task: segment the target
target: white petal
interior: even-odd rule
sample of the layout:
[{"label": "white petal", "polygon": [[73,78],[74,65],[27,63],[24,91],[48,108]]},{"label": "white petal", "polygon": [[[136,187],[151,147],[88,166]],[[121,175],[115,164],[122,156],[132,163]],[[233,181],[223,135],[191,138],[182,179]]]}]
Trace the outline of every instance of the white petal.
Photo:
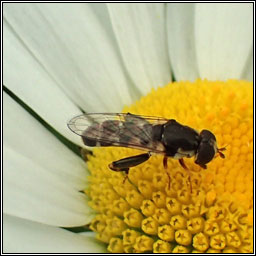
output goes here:
[{"label": "white petal", "polygon": [[18,38],[13,32],[12,28],[4,22],[4,44],[5,50],[3,56],[3,77],[4,85],[15,94],[38,114],[42,118],[64,136],[68,138],[79,145],[82,145],[80,138],[71,132],[67,127],[67,121],[77,115],[81,114],[81,112],[69,99],[58,86],[58,85],[37,60]]},{"label": "white petal", "polygon": [[68,231],[62,229],[41,224],[13,217],[8,215],[3,215],[3,252],[6,253],[102,253],[106,252],[106,247],[95,240],[95,239],[77,234],[72,233]]},{"label": "white petal", "polygon": [[215,80],[219,79],[223,80],[231,78],[241,78],[243,70],[252,48],[253,38],[253,3],[223,3],[219,4],[211,3],[209,4],[196,4],[195,28],[196,42],[198,62],[200,77]]},{"label": "white petal", "polygon": [[63,183],[57,175],[42,167],[32,160],[16,152],[4,144],[3,157],[4,166],[3,164],[3,209],[4,213],[15,216],[55,226],[78,226],[86,224],[90,222],[93,216],[92,212],[87,205],[87,200],[84,194],[78,192]]},{"label": "white petal", "polygon": [[167,31],[168,37],[169,55],[172,68],[173,69],[175,78],[177,81],[182,80],[188,80],[193,81],[198,78],[198,72],[196,55],[195,48],[194,23],[194,13],[195,5],[186,3],[184,4],[179,3],[177,4],[171,3],[167,5]]},{"label": "white petal", "polygon": [[246,66],[245,64],[243,73],[241,77],[241,79],[244,79],[249,81],[253,81],[253,49],[251,49],[251,51],[246,63]]},{"label": "white petal", "polygon": [[58,178],[60,182],[77,190],[83,190],[86,186],[86,178],[88,175],[85,164],[82,160],[65,146],[54,136],[50,133],[36,120],[12,99],[5,92],[3,95],[3,110],[4,118],[3,122],[4,130],[3,134],[4,144],[39,165],[47,170],[47,172],[53,173]]},{"label": "white petal", "polygon": [[117,43],[115,39],[114,33],[111,22],[108,9],[106,3],[88,3],[92,12],[94,12],[94,14],[96,18],[99,22],[100,24],[103,28],[108,34],[109,40],[111,40],[111,44],[114,45],[115,48],[118,49],[118,47]]},{"label": "white petal", "polygon": [[164,85],[171,81],[169,61],[168,62],[165,28],[165,5],[160,3],[154,4],[148,3],[146,4],[142,3],[136,4],[132,3],[126,4],[122,3],[116,4],[108,4],[108,6],[113,26],[123,59],[130,76],[139,90],[144,94],[150,91],[150,88]]},{"label": "white petal", "polygon": [[124,104],[132,103],[128,88],[128,84],[121,67],[121,63],[108,37],[88,4],[47,4],[5,4],[5,17],[7,21],[22,40],[24,44],[31,52],[48,73],[73,101],[86,111],[120,111]]}]

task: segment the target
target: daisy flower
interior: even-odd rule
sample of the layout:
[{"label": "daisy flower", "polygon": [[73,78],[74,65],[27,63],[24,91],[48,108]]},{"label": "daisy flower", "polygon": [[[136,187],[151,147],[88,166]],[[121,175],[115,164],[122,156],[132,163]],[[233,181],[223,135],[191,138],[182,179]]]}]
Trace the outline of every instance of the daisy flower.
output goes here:
[{"label": "daisy flower", "polygon": [[[177,253],[200,252],[247,253],[253,251],[253,95],[252,91],[253,61],[253,3],[199,4],[176,4],[150,3],[146,4],[30,3],[4,3],[4,32],[4,77],[3,161],[3,249],[5,253],[88,252],[132,252]],[[190,172],[191,191],[188,182],[188,172],[180,167],[177,160],[168,159],[168,170],[163,169],[162,157],[154,156],[144,163],[131,169],[125,183],[123,173],[109,171],[108,164],[121,158],[137,154],[138,150],[123,148],[94,148],[92,154],[86,154],[86,162],[75,153],[73,145],[83,146],[81,138],[67,128],[67,121],[83,112],[127,112],[171,118],[198,130],[210,129],[216,136],[219,147],[226,147],[226,159],[216,158],[208,164],[207,171],[197,167],[191,159],[185,159]],[[77,233],[71,232],[76,226],[93,231]]]}]

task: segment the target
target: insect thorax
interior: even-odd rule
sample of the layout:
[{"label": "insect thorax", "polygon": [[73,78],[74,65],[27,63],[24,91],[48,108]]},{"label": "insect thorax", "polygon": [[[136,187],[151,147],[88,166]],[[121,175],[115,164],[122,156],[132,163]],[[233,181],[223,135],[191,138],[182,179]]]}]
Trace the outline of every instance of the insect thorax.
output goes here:
[{"label": "insect thorax", "polygon": [[169,156],[176,158],[188,157],[192,157],[196,154],[199,143],[199,134],[193,129],[187,126],[184,126],[172,119],[164,125],[164,128],[162,136],[162,141],[163,143],[166,148],[166,155]]}]

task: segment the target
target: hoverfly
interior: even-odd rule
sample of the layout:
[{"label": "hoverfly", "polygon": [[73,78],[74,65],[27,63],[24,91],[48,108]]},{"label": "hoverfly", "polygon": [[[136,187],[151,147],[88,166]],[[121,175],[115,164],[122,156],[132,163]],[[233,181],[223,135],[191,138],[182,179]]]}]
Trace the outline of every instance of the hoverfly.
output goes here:
[{"label": "hoverfly", "polygon": [[109,168],[114,171],[124,171],[127,175],[130,168],[138,165],[148,160],[153,153],[164,155],[163,161],[164,167],[167,168],[167,158],[171,157],[178,160],[180,164],[184,169],[188,169],[185,164],[183,158],[190,158],[194,156],[196,164],[205,169],[207,168],[206,164],[210,162],[217,154],[224,159],[225,155],[221,152],[226,148],[218,148],[214,134],[208,130],[202,130],[200,133],[190,127],[183,125],[172,119],[167,119],[159,117],[138,115],[127,113],[91,113],[80,115],[71,119],[68,125],[71,131],[81,136],[84,144],[93,147],[100,147],[112,146],[133,148],[143,150],[148,152],[141,154],[121,159],[113,162],[109,164]]}]

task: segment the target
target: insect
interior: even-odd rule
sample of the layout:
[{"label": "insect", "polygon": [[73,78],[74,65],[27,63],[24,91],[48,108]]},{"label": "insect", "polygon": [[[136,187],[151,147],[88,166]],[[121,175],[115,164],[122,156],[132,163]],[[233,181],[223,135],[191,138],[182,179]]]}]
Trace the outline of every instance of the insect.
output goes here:
[{"label": "insect", "polygon": [[205,169],[207,168],[206,164],[210,162],[217,154],[224,159],[225,155],[221,152],[226,148],[218,148],[214,134],[208,130],[202,130],[200,133],[190,127],[183,125],[172,119],[167,119],[159,117],[150,116],[136,115],[129,113],[90,113],[80,115],[70,120],[67,126],[76,134],[80,135],[85,145],[93,147],[100,147],[113,146],[133,148],[143,150],[148,152],[141,154],[121,159],[113,162],[109,164],[109,168],[114,171],[123,171],[128,174],[130,168],[138,165],[148,160],[153,153],[163,155],[163,165],[167,169],[167,159],[170,157],[177,159],[182,167],[187,170],[185,163],[183,158],[190,158],[194,156],[196,164]]}]

